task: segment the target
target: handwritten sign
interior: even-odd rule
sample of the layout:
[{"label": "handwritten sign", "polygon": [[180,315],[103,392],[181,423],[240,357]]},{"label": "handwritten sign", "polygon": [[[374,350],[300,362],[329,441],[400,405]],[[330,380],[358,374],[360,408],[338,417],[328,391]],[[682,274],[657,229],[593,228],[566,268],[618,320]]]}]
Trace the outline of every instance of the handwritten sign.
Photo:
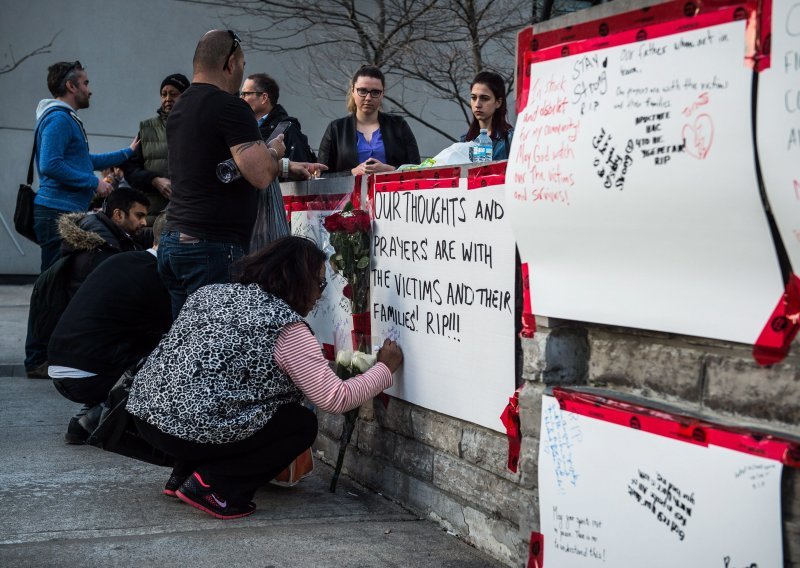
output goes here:
[{"label": "handwritten sign", "polygon": [[397,340],[403,348],[405,361],[389,394],[430,409],[499,431],[505,431],[499,417],[514,389],[514,241],[506,219],[503,185],[468,190],[464,179],[460,179],[459,187],[416,190],[375,190],[371,277],[371,332],[380,341],[387,337]]},{"label": "handwritten sign", "polygon": [[772,1],[771,67],[760,73],[758,88],[756,125],[758,149],[766,191],[784,244],[795,272],[800,271],[800,0]]},{"label": "handwritten sign", "polygon": [[758,193],[751,130],[751,71],[745,64],[745,22],[739,21],[538,62],[531,65],[529,103],[518,118],[506,178],[508,211],[523,262],[530,265],[532,294],[536,314],[754,343],[783,289],[773,245]]},{"label": "handwritten sign", "polygon": [[[542,404],[542,423],[539,456],[539,495],[545,558],[549,564],[563,568],[602,566],[621,568],[692,566],[725,567],[756,566],[762,568],[783,566],[781,534],[780,490],[782,466],[779,462],[728,449],[685,442],[562,410],[554,397],[544,396]],[[553,446],[568,449],[570,470],[569,483],[564,483],[564,450],[552,451]]]}]

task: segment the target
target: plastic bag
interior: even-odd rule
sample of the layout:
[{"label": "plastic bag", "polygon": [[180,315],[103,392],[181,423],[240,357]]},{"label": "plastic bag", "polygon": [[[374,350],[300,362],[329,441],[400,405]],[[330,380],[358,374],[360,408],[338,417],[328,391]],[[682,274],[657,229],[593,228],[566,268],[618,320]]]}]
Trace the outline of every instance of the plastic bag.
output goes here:
[{"label": "plastic bag", "polygon": [[250,252],[255,252],[273,241],[283,237],[289,236],[290,232],[280,184],[276,178],[265,190],[258,190],[258,198],[256,219],[251,236],[250,247]]}]

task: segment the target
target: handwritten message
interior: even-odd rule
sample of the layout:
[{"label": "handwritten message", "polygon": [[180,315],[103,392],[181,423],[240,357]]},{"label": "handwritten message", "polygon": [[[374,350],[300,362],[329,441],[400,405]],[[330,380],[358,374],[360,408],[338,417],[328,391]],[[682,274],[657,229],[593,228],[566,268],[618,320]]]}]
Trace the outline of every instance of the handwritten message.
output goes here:
[{"label": "handwritten message", "polygon": [[545,436],[541,440],[543,450],[550,456],[557,485],[560,491],[564,492],[567,486],[577,487],[578,475],[572,458],[574,445],[582,441],[582,434],[575,415],[563,412],[557,407],[550,406],[543,414],[542,421]]},{"label": "handwritten message", "polygon": [[[506,177],[507,208],[522,259],[531,269],[531,292],[540,315],[754,343],[783,288],[770,232],[760,199],[752,135],[752,71],[747,66],[743,20],[639,41],[631,35],[602,41],[615,46],[592,50],[582,43],[580,53],[561,57],[561,47],[542,52],[531,65],[528,105],[518,116]],[[790,196],[794,203],[790,233],[800,247],[800,182],[794,187],[789,179]],[[796,173],[800,158],[782,158]],[[781,118],[783,131],[797,121]],[[793,70],[794,56],[787,58]]]},{"label": "handwritten message", "polygon": [[553,506],[553,519],[556,530],[556,535],[552,542],[555,549],[565,554],[597,560],[606,562],[606,550],[602,545],[602,534],[603,522],[585,515],[577,515],[560,511],[558,506]]},{"label": "handwritten message", "polygon": [[638,503],[651,512],[657,521],[662,524],[671,532],[676,534],[682,542],[685,538],[685,527],[695,505],[694,494],[684,493],[659,473],[652,474],[639,470],[637,475],[628,483],[628,493]]},{"label": "handwritten message", "polygon": [[371,279],[371,313],[373,334],[378,342],[389,336],[401,344],[405,354],[402,376],[392,394],[429,408],[501,431],[498,409],[502,410],[513,387],[514,244],[506,216],[502,185],[476,189],[456,188],[402,191],[392,190],[374,192]]},{"label": "handwritten message", "polygon": [[758,490],[766,487],[770,484],[770,480],[774,475],[779,465],[772,463],[766,463],[762,464],[753,464],[745,466],[736,471],[735,476],[736,480],[741,480],[748,484],[754,490]]}]

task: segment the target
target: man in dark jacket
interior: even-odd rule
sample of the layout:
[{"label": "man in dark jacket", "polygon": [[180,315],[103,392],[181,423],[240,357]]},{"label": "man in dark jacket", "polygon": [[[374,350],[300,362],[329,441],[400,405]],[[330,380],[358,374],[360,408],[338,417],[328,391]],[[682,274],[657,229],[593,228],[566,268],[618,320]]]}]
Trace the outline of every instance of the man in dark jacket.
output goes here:
[{"label": "man in dark jacket", "polygon": [[241,96],[253,110],[258,122],[262,138],[266,141],[280,122],[291,122],[290,126],[284,133],[284,144],[286,148],[285,159],[295,162],[316,162],[316,157],[309,145],[307,137],[302,133],[298,119],[290,117],[282,105],[278,104],[279,94],[279,87],[275,80],[263,73],[248,76],[242,87]]},{"label": "man in dark jacket", "polygon": [[58,228],[62,239],[61,259],[40,275],[34,285],[30,304],[26,350],[25,367],[29,378],[47,378],[47,343],[54,327],[69,302],[88,275],[102,262],[116,253],[143,249],[150,244],[145,237],[140,239],[140,228],[144,227],[149,200],[139,191],[122,187],[113,191],[106,200],[104,210],[93,214],[77,213],[63,215],[59,220]]},{"label": "man in dark jacket", "polygon": [[154,245],[146,251],[125,252],[110,258],[90,274],[70,302],[52,334],[48,347],[49,374],[57,390],[69,400],[84,404],[80,412],[70,420],[64,440],[70,444],[82,444],[94,428],[100,415],[100,404],[105,401],[111,388],[125,370],[150,353],[170,326],[172,319],[170,297],[158,274],[156,255],[158,240],[166,220],[163,214],[157,218],[153,228]]}]

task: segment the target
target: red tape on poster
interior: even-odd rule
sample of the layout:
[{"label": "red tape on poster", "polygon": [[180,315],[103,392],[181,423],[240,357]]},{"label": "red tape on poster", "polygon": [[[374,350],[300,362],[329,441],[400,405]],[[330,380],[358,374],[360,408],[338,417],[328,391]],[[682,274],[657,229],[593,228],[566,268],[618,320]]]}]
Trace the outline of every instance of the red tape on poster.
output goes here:
[{"label": "red tape on poster", "polygon": [[774,435],[738,427],[715,424],[703,419],[642,406],[633,403],[596,394],[576,391],[555,387],[552,392],[563,410],[596,419],[693,444],[705,446],[712,445],[761,457],[778,461],[789,467],[800,467],[800,444]]}]

